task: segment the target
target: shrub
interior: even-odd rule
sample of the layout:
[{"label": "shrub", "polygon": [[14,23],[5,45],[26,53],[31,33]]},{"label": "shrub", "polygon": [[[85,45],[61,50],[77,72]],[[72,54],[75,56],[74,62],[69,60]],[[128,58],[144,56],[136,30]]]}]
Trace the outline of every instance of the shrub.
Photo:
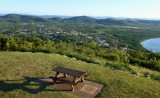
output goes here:
[{"label": "shrub", "polygon": [[144,72],[143,75],[144,73],[144,77],[150,77],[150,73],[148,72]]},{"label": "shrub", "polygon": [[116,61],[119,62],[120,60],[120,59],[119,55],[115,54],[108,54],[104,56],[104,58],[112,61]]},{"label": "shrub", "polygon": [[151,74],[150,78],[151,76],[151,80],[152,79],[160,81],[160,75]]},{"label": "shrub", "polygon": [[128,66],[129,65],[118,63],[111,63],[113,64],[109,63],[106,63],[105,66],[106,66],[117,69],[122,70],[126,70],[132,72],[134,71]]}]

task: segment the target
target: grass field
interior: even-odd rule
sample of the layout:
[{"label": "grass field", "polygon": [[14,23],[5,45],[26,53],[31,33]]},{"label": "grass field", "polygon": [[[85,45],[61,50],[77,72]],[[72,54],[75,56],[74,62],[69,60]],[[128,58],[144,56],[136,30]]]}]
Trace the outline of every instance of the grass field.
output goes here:
[{"label": "grass field", "polygon": [[51,98],[49,97],[56,98],[75,98],[76,96],[63,92],[59,91],[55,91],[54,89],[48,87],[42,86],[36,83],[32,82],[33,81],[45,76],[52,72],[52,69],[61,66],[78,70],[85,71],[90,75],[85,79],[92,81],[98,82],[104,84],[104,87],[98,96],[98,97],[106,98],[104,97],[111,98],[117,97],[126,98],[139,98],[141,97],[146,98],[150,97],[154,98],[158,98],[160,95],[160,82],[150,79],[144,77],[140,77],[135,75],[130,74],[130,73],[118,70],[114,70],[108,67],[104,67],[99,65],[85,63],[81,61],[75,60],[74,59],[55,54],[36,53],[24,52],[0,52],[0,97],[3,98],[10,98],[8,97],[17,98],[47,98],[45,97]]}]

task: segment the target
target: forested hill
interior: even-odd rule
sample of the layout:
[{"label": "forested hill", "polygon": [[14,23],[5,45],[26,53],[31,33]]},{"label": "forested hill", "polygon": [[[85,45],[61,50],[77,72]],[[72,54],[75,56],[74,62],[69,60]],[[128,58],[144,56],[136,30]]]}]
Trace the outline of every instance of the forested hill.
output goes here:
[{"label": "forested hill", "polygon": [[160,26],[160,21],[150,20],[141,20],[127,19],[120,20],[116,19],[109,18],[105,19],[96,19],[91,17],[85,16],[79,16],[75,17],[72,17],[67,19],[63,19],[63,21],[72,22],[81,23],[96,24],[108,25],[112,25],[127,26],[139,26],[143,27],[148,26],[146,27],[150,26],[154,27],[155,26]]},{"label": "forested hill", "polygon": [[36,16],[18,15],[20,14],[7,14],[9,15],[1,16],[0,17],[0,21],[7,22],[17,23],[18,22],[47,22],[51,21],[66,22],[81,23],[96,24],[111,25],[127,26],[141,26],[143,27],[148,26],[152,26],[152,27],[156,26],[160,26],[160,19],[159,21],[151,20],[143,20],[127,19],[120,20],[108,18],[106,19],[97,19],[86,16],[81,16],[73,17],[65,19],[62,19],[58,17],[54,18],[44,18]]},{"label": "forested hill", "polygon": [[77,16],[79,17],[74,17],[66,19],[64,20],[67,21],[71,21],[81,23],[98,23],[96,22],[97,20],[96,19],[86,16]]},{"label": "forested hill", "polygon": [[20,14],[7,14],[9,15],[1,16],[0,19],[1,23],[2,21],[5,22],[10,22],[14,23],[21,22],[34,22],[32,21],[37,22],[43,22],[48,21],[46,19],[35,16],[19,15]]}]

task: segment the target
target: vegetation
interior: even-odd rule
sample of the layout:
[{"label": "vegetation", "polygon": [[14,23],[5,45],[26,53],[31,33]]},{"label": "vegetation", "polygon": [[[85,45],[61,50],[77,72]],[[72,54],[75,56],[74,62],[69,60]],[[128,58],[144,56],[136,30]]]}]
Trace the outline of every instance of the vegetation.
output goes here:
[{"label": "vegetation", "polygon": [[89,63],[96,63],[104,65],[108,60],[113,61],[118,63],[120,64],[116,64],[118,68],[124,67],[123,68],[129,69],[128,64],[132,64],[137,65],[155,70],[160,71],[160,54],[158,53],[151,53],[141,52],[134,50],[130,50],[126,51],[122,49],[120,50],[119,50],[109,47],[97,45],[95,41],[93,40],[88,42],[80,43],[82,44],[71,43],[67,43],[62,41],[58,42],[54,42],[47,39],[48,40],[43,40],[39,38],[34,37],[32,38],[28,38],[10,37],[6,37],[2,35],[0,37],[0,50],[7,51],[21,51],[26,52],[24,51],[37,52],[56,53],[58,53],[62,55],[66,55],[70,57],[74,57],[77,59],[85,61]]},{"label": "vegetation", "polygon": [[[160,75],[160,53],[154,53],[149,51],[145,49],[141,46],[140,42],[146,39],[160,37],[160,21],[142,20],[124,19],[126,20],[104,19],[95,19],[90,17],[84,16],[74,17],[66,19],[56,18],[42,18],[34,16],[19,15],[15,14],[9,14],[11,15],[1,16],[0,19],[0,51],[10,51],[10,52],[0,52],[3,55],[0,55],[0,64],[1,68],[0,71],[2,74],[0,79],[2,88],[0,93],[4,97],[9,97],[15,95],[15,97],[21,97],[20,93],[24,93],[25,97],[29,97],[33,94],[37,94],[34,97],[40,96],[45,94],[42,88],[46,87],[41,87],[38,89],[35,88],[38,86],[31,88],[27,88],[26,85],[32,85],[32,80],[36,80],[37,78],[49,73],[52,68],[59,66],[63,66],[75,69],[85,70],[94,77],[88,77],[87,79],[101,83],[105,85],[105,87],[99,96],[102,97],[108,96],[111,97],[115,97],[119,96],[124,97],[157,97],[159,94],[159,89],[152,89],[159,87]],[[57,92],[51,94],[50,87],[47,91],[46,96],[50,97],[50,95],[57,97],[61,97],[65,96],[72,97],[76,97],[65,93]],[[140,73],[142,77],[149,77],[150,79],[143,78],[134,76],[129,74],[130,73],[138,75]],[[56,54],[62,55],[76,59],[81,61],[76,61],[57,55]],[[142,69],[143,68],[147,68],[147,71],[139,72],[136,68]],[[12,51],[31,52],[36,54],[30,53],[11,52]],[[14,69],[9,70],[9,67],[14,67]],[[27,69],[22,70],[22,66]],[[86,63],[82,64],[81,60]],[[36,53],[34,52],[42,52],[44,53]],[[95,73],[94,69],[98,69]],[[14,72],[13,77],[11,72]],[[11,88],[6,88],[7,85]],[[38,84],[33,83],[34,86]],[[55,54],[49,54],[50,53],[57,53]],[[142,82],[145,85],[141,85]],[[4,93],[5,91],[9,94]],[[17,86],[17,90],[15,90]],[[60,95],[57,93],[61,93]],[[119,70],[112,70],[117,69]]]},{"label": "vegetation", "polygon": [[110,45],[111,46],[119,48],[129,48],[133,49],[147,51],[140,46],[140,42],[146,39],[151,38],[160,37],[160,33],[159,26],[160,21],[144,20],[136,20],[128,19],[124,20],[106,19],[95,19],[90,17],[84,16],[74,17],[66,19],[56,18],[42,18],[34,16],[30,16],[14,14],[8,14],[10,15],[2,16],[0,18],[0,25],[1,25],[0,29],[0,33],[1,33],[8,36],[29,37],[33,37],[48,38],[55,41],[59,41],[61,40],[67,42],[65,41],[75,42],[75,41],[79,43],[84,41],[88,39],[93,39],[97,41],[98,43],[102,43],[104,41]]},{"label": "vegetation", "polygon": [[63,92],[58,92],[51,88],[39,85],[39,84],[32,82],[39,78],[43,77],[52,72],[52,68],[55,68],[60,66],[63,67],[71,68],[77,70],[86,71],[89,75],[86,79],[104,84],[104,87],[98,96],[98,97],[102,98],[109,97],[107,98],[120,97],[159,97],[160,95],[160,82],[155,81],[148,78],[141,77],[133,75],[127,72],[116,70],[114,70],[108,67],[99,66],[95,64],[84,63],[84,62],[64,57],[60,55],[54,54],[37,53],[23,52],[0,52],[0,73],[1,71],[0,78],[0,97],[4,98],[11,97],[23,97],[27,98],[34,97],[64,97],[68,98],[73,97],[77,97]]}]

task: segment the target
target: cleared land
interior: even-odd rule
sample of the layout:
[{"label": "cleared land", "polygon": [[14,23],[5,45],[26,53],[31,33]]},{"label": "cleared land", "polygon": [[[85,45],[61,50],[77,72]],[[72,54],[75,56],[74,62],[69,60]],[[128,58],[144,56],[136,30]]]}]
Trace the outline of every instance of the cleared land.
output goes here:
[{"label": "cleared land", "polygon": [[0,52],[0,97],[4,98],[13,97],[17,97],[15,98],[21,97],[32,98],[47,97],[64,98],[62,97],[69,98],[75,98],[76,96],[63,92],[59,91],[55,91],[55,90],[49,87],[42,86],[36,83],[32,82],[33,81],[38,79],[39,78],[43,77],[53,71],[52,70],[52,69],[60,66],[74,69],[84,71],[85,71],[90,75],[85,79],[92,81],[98,82],[99,83],[104,84],[104,87],[98,96],[99,97],[106,97],[110,98],[117,97],[152,97],[156,98],[160,96],[160,82],[146,78],[133,75],[130,74],[130,73],[117,70],[114,70],[108,67],[105,67],[94,64],[91,64],[85,63],[81,61],[74,60],[71,58],[64,57],[60,55],[54,54],[37,53],[23,52]]}]

